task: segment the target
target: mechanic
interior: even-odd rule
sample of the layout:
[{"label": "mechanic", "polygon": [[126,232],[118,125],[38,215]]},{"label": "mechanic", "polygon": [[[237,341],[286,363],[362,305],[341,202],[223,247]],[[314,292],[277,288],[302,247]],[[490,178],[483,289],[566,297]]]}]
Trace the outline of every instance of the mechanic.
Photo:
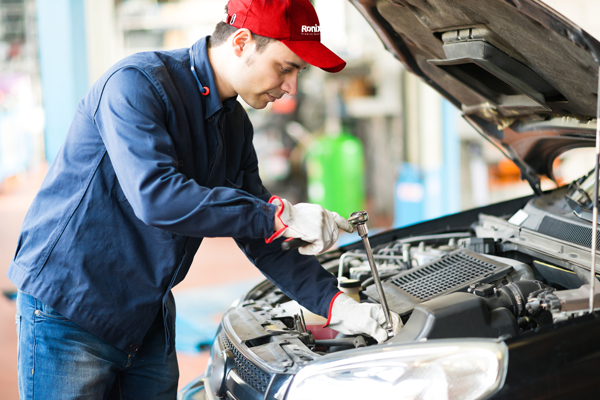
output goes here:
[{"label": "mechanic", "polygon": [[[353,231],[347,220],[314,204],[291,205],[287,200],[274,197],[263,187],[258,173],[257,158],[252,144],[253,130],[247,114],[235,98],[239,96],[253,108],[261,109],[285,94],[296,95],[298,74],[309,64],[334,73],[344,68],[345,62],[320,43],[319,21],[309,0],[229,0],[225,21],[218,24],[213,35],[199,40],[189,49],[134,54],[113,65],[93,86],[80,103],[65,140],[25,218],[14,258],[7,275],[18,288],[17,312],[19,392],[22,399],[126,398],[137,399],[175,399],[179,375],[174,347],[175,303],[170,289],[184,278],[203,237],[232,237],[261,272],[291,298],[328,319],[332,328],[344,333],[366,333],[381,341],[387,340],[381,306],[359,303],[338,292],[336,278],[321,267],[314,254],[324,251],[336,241],[339,229]],[[299,237],[311,243],[297,251],[281,251],[283,238]],[[395,329],[401,324],[394,316]]]}]

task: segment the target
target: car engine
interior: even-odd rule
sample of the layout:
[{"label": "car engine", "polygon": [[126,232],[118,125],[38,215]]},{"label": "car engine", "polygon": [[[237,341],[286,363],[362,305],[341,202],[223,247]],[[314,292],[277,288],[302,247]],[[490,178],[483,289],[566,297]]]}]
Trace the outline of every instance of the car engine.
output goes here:
[{"label": "car engine", "polygon": [[[407,343],[431,339],[454,338],[497,338],[505,340],[585,313],[589,298],[589,250],[577,235],[565,235],[566,228],[576,233],[589,228],[588,224],[574,217],[564,198],[564,188],[531,200],[512,215],[500,216],[482,214],[465,230],[404,237],[383,243],[373,240],[373,255],[390,310],[400,315],[405,325],[398,334],[385,343]],[[224,365],[211,365],[212,370],[224,371],[234,367],[243,380],[257,393],[265,393],[272,380],[281,374],[294,374],[308,363],[328,354],[379,345],[368,335],[343,335],[323,326],[324,318],[313,314],[288,297],[267,280],[252,290],[235,306],[226,313],[213,348],[213,362]],[[340,290],[361,302],[381,303],[364,248],[353,246],[349,250],[335,254],[322,262],[323,266],[338,277]],[[224,387],[223,376],[213,373],[211,387]]]}]

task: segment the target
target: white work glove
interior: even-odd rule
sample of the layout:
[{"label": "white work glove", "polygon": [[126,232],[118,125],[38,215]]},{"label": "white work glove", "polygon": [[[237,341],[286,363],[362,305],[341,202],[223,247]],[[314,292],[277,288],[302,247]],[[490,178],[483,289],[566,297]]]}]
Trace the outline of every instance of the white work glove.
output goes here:
[{"label": "white work glove", "polygon": [[[385,342],[388,338],[387,332],[384,327],[386,326],[386,319],[381,305],[370,304],[366,303],[359,303],[345,294],[341,293],[334,300],[333,305],[330,310],[330,316],[328,327],[344,334],[353,335],[365,333],[376,339],[378,343]],[[395,312],[390,312],[393,332],[395,336],[399,332],[403,325],[399,316]]]},{"label": "white work glove", "polygon": [[338,214],[327,210],[319,205],[307,203],[301,203],[293,205],[288,201],[273,195],[269,201],[269,203],[282,207],[276,216],[284,226],[266,241],[269,242],[282,236],[290,238],[299,238],[311,244],[299,248],[300,253],[306,255],[314,255],[329,249],[336,241],[338,237],[338,228],[350,233],[355,230],[352,225]]}]

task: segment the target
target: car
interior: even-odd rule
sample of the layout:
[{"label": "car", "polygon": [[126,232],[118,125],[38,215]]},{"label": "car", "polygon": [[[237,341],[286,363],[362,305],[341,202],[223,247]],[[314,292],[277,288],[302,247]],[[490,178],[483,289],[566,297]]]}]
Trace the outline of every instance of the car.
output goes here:
[{"label": "car", "polygon": [[534,194],[375,234],[369,238],[379,273],[373,276],[362,240],[319,255],[321,265],[339,277],[341,289],[363,302],[384,303],[401,317],[405,326],[392,339],[380,344],[365,335],[337,335],[267,280],[258,284],[225,313],[215,339],[206,372],[180,391],[180,399],[441,399],[529,399],[598,398],[600,391],[600,339],[600,289],[592,267],[592,243],[600,249],[592,227],[595,190],[598,178],[593,170],[569,184],[542,192],[540,177],[554,178],[553,161],[568,150],[595,145],[600,42],[538,0],[350,0],[377,32],[386,48],[407,68],[461,110],[465,119],[519,167],[522,178],[529,183]]}]

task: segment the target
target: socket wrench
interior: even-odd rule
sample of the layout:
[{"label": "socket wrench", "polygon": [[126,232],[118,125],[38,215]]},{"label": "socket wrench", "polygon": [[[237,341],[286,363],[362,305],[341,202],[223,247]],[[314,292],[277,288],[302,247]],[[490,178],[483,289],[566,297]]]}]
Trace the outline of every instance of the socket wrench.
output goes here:
[{"label": "socket wrench", "polygon": [[[386,321],[385,328],[389,339],[394,336],[390,312],[385,295],[374,259],[368,236],[368,230],[366,223],[368,220],[368,215],[366,211],[359,211],[351,214],[348,220],[356,229],[363,242],[366,252],[370,268],[372,272],[374,282],[378,292]],[[311,243],[297,238],[285,240],[281,245],[282,249],[286,251],[304,246]]]},{"label": "socket wrench", "polygon": [[366,211],[359,211],[351,214],[348,220],[356,229],[363,242],[366,252],[370,268],[372,272],[373,279],[378,292],[386,321],[386,326],[384,327],[386,330],[389,338],[393,338],[393,325],[392,325],[390,312],[385,295],[374,259],[373,254],[368,237],[368,230],[366,224],[368,220],[368,215]]}]

